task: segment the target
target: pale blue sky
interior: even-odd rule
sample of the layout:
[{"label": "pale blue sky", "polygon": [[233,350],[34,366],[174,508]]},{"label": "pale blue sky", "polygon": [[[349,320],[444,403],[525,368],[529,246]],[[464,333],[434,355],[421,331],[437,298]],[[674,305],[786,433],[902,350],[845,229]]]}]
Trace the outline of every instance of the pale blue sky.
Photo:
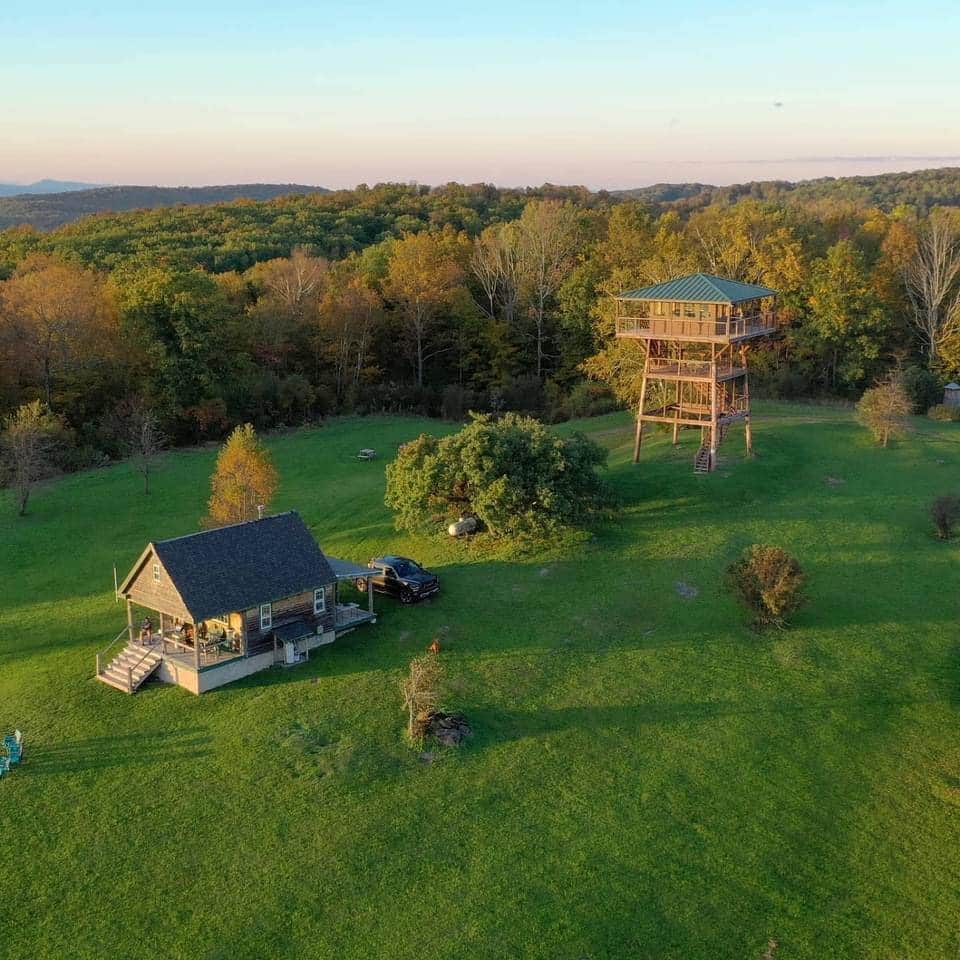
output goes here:
[{"label": "pale blue sky", "polygon": [[167,0],[159,3],[0,0],[0,181],[27,181],[43,177],[131,183],[188,184],[273,181],[345,186],[386,180],[495,182],[499,184],[582,183],[592,187],[635,186],[662,180],[726,183],[748,179],[801,177],[960,164],[960,3],[941,0],[905,2],[707,3],[546,2],[428,3]]}]

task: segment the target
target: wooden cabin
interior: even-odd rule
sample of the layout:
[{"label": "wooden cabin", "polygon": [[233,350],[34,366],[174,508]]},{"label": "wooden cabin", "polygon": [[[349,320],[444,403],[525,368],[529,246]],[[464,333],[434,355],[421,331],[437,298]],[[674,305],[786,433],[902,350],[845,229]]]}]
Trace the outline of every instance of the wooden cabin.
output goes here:
[{"label": "wooden cabin", "polygon": [[127,625],[110,646],[97,655],[97,678],[131,694],[151,675],[199,694],[280,663],[292,665],[308,658],[311,650],[334,641],[340,635],[365,622],[376,622],[371,581],[367,583],[366,610],[356,602],[340,602],[340,583],[368,577],[368,569],[324,554],[298,513],[290,512],[148,544],[117,590],[126,603]]},{"label": "wooden cabin", "polygon": [[743,420],[747,453],[752,451],[748,365],[748,354],[753,341],[777,333],[778,323],[774,307],[776,290],[700,273],[622,293],[616,299],[616,337],[636,341],[645,354],[633,460],[638,462],[645,422],[665,423],[673,427],[673,442],[677,445],[680,428],[700,428],[701,442],[693,463],[695,472],[709,472],[717,467],[718,448],[732,423]]}]

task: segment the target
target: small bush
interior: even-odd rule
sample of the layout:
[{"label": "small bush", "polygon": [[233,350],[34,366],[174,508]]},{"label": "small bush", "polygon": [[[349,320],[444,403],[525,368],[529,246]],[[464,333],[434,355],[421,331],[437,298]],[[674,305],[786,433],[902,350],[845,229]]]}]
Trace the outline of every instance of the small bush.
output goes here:
[{"label": "small bush", "polygon": [[930,509],[930,515],[940,539],[947,540],[952,539],[955,527],[960,521],[960,495],[947,494],[936,498],[933,502]]},{"label": "small bush", "polygon": [[960,407],[940,403],[931,406],[927,412],[928,418],[935,421],[948,422],[960,422]]},{"label": "small bush", "polygon": [[902,384],[913,405],[913,412],[920,415],[933,404],[936,404],[942,393],[939,379],[930,371],[924,367],[914,364],[905,367],[901,375]]},{"label": "small bush", "polygon": [[618,409],[618,405],[614,396],[607,385],[588,381],[581,381],[573,386],[566,397],[558,404],[555,419],[576,419],[603,415]]},{"label": "small bush", "polygon": [[790,554],[778,547],[755,544],[747,549],[728,569],[728,580],[731,588],[753,616],[753,625],[759,629],[771,626],[786,626],[787,618],[807,601],[803,591],[805,577],[798,563]]}]

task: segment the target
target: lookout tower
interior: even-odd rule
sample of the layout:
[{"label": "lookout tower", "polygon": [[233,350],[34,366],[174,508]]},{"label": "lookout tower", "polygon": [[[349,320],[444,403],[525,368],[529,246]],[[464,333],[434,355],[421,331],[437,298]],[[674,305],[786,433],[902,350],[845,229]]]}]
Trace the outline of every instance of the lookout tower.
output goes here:
[{"label": "lookout tower", "polygon": [[[704,474],[717,468],[717,450],[732,422],[744,421],[747,454],[752,451],[747,353],[754,342],[777,331],[774,303],[776,290],[701,273],[622,293],[617,298],[616,337],[636,340],[643,345],[645,354],[633,460],[638,461],[645,422],[672,424],[674,445],[681,427],[700,427],[701,444],[694,461],[694,471]],[[654,398],[654,409],[646,410],[651,394]]]}]

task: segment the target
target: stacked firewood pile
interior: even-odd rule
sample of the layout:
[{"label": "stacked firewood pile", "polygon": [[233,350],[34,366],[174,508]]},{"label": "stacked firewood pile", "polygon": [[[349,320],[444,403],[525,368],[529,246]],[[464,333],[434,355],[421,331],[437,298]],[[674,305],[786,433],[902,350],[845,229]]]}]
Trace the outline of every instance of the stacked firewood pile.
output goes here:
[{"label": "stacked firewood pile", "polygon": [[464,739],[472,736],[473,732],[462,713],[447,713],[440,711],[431,711],[418,718],[423,736],[431,736],[440,744],[444,746],[459,746]]}]

